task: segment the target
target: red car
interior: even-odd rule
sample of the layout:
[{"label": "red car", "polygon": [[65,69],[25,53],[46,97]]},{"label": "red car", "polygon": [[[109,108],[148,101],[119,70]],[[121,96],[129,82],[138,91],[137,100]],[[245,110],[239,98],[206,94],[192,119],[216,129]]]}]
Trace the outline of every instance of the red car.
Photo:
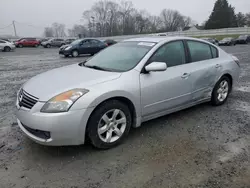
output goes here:
[{"label": "red car", "polygon": [[15,42],[16,47],[21,47],[19,48],[26,47],[38,47],[40,45],[40,41],[34,38],[22,38]]}]

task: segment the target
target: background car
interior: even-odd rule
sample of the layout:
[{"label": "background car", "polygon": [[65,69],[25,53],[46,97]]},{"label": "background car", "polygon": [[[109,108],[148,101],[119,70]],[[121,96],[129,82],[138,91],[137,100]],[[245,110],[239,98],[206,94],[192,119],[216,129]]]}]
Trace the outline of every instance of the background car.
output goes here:
[{"label": "background car", "polygon": [[219,46],[229,46],[236,45],[236,40],[235,39],[231,37],[226,37],[228,38],[225,38],[220,41],[219,42]]},{"label": "background car", "polygon": [[213,44],[218,45],[219,41],[217,39],[213,38],[201,38],[201,39],[209,42]]},{"label": "background car", "polygon": [[63,55],[66,57],[70,56],[75,57],[79,56],[81,54],[88,54],[93,55],[105,48],[107,47],[107,44],[99,40],[95,39],[80,39],[76,40],[69,45],[66,45],[60,48],[59,50],[59,54]]},{"label": "background car", "polygon": [[65,45],[65,40],[64,39],[56,38],[52,38],[54,39],[50,39],[46,41],[41,43],[41,45],[45,48],[56,47],[60,47],[64,45]]},{"label": "background car", "polygon": [[16,46],[11,42],[3,40],[0,40],[0,49],[1,51],[8,52],[15,49]]},{"label": "background car", "polygon": [[76,38],[68,38],[70,39],[66,39],[65,42],[66,46],[68,44],[71,44],[74,40],[75,42]]},{"label": "background car", "polygon": [[107,39],[102,42],[106,43],[109,47],[110,46],[117,43],[117,41],[111,39]]},{"label": "background car", "polygon": [[239,36],[236,40],[236,43],[239,44],[246,44],[250,43],[250,35],[243,35]]},{"label": "background car", "polygon": [[35,38],[23,38],[15,42],[16,47],[22,48],[23,47],[38,47],[40,44],[39,40],[38,40]]},{"label": "background car", "polygon": [[9,39],[5,38],[0,38],[0,40],[6,41],[11,43],[13,42]]}]

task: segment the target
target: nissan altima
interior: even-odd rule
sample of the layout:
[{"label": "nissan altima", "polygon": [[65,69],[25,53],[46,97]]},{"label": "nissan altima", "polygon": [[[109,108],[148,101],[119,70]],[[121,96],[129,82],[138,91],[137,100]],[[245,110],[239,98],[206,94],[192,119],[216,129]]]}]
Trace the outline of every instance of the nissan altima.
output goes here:
[{"label": "nissan altima", "polygon": [[143,122],[205,102],[209,102],[213,105],[217,106],[225,103],[233,87],[238,81],[240,70],[239,60],[216,46],[203,40],[183,37],[150,37],[125,40],[109,47],[84,62],[48,71],[34,77],[25,83],[18,92],[16,104],[17,109],[17,122],[22,131],[31,139],[38,143],[45,145],[78,145],[84,144],[87,137],[95,147],[105,149],[113,147],[121,143],[127,136],[132,127],[139,127]]}]

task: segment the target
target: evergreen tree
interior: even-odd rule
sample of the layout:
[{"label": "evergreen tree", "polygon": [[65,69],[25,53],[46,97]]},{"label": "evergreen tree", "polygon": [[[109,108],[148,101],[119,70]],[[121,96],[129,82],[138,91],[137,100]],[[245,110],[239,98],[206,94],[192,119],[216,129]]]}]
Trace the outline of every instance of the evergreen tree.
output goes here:
[{"label": "evergreen tree", "polygon": [[215,29],[222,28],[237,27],[237,21],[236,16],[234,11],[234,7],[230,6],[227,0],[217,0],[215,3],[213,10],[210,16],[205,25],[205,29]]}]

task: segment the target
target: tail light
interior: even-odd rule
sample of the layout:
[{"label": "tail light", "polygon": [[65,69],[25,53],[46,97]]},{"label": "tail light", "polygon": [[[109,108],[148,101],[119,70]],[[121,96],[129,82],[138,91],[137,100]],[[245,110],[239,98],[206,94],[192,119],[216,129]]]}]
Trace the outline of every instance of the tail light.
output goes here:
[{"label": "tail light", "polygon": [[240,67],[240,63],[239,59],[235,56],[232,55],[232,57],[235,63]]}]

